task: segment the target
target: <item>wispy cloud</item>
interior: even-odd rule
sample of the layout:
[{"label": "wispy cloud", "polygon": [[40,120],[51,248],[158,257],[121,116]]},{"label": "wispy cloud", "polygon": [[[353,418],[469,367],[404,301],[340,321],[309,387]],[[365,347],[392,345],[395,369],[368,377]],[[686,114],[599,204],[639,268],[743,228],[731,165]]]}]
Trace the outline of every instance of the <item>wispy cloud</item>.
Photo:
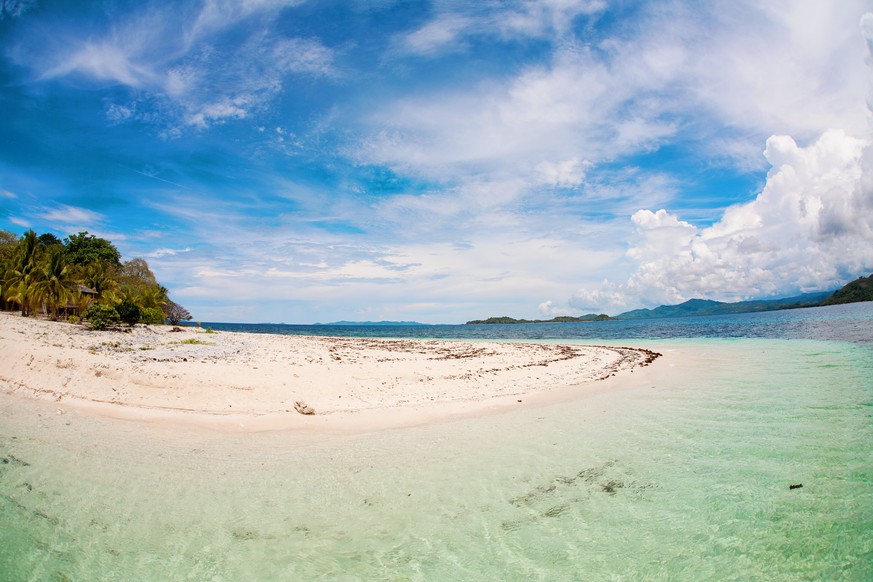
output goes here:
[{"label": "wispy cloud", "polygon": [[187,253],[192,251],[191,247],[187,247],[183,249],[160,248],[148,254],[148,258],[158,258],[168,256],[175,256],[182,253]]},{"label": "wispy cloud", "polygon": [[6,18],[16,18],[20,17],[37,4],[36,0],[2,0],[0,3],[0,22]]},{"label": "wispy cloud", "polygon": [[54,207],[45,208],[38,212],[39,218],[52,223],[70,225],[68,224],[93,225],[100,223],[104,218],[102,214],[83,208],[61,204]]},{"label": "wispy cloud", "polygon": [[400,43],[407,53],[418,56],[433,57],[442,54],[474,49],[470,40],[475,37],[489,37],[498,39],[535,38],[562,42],[572,30],[575,20],[580,17],[595,17],[606,9],[608,5],[604,0],[525,0],[491,6],[489,11],[475,3],[453,5],[437,13],[434,18],[418,28],[403,35]]},{"label": "wispy cloud", "polygon": [[[282,7],[295,5],[300,2],[205,2],[198,13],[168,7],[146,7],[125,16],[106,31],[66,29],[61,37],[38,46],[34,44],[17,47],[15,53],[22,63],[35,69],[39,80],[76,76],[98,83],[116,84],[136,90],[132,99],[125,101],[112,100],[106,104],[106,116],[116,124],[135,120],[166,125],[166,136],[179,136],[186,126],[201,129],[232,120],[244,119],[270,103],[282,90],[289,75],[337,76],[333,52],[316,39],[287,37],[273,31],[272,19]],[[260,13],[272,17],[253,21],[256,26],[240,29],[240,21],[251,20]],[[159,106],[145,111],[142,105],[151,101]]]},{"label": "wispy cloud", "polygon": [[409,52],[421,55],[431,55],[436,54],[456,44],[457,40],[470,29],[475,29],[477,22],[471,18],[456,14],[446,14],[438,17],[417,30],[409,33],[403,38],[403,46]]}]

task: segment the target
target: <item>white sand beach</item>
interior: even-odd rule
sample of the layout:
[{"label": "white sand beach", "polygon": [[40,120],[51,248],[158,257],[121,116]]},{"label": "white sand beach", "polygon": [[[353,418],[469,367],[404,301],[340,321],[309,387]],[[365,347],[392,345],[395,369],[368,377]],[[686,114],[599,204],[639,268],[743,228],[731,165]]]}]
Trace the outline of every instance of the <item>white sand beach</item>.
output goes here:
[{"label": "white sand beach", "polygon": [[[174,332],[171,326],[141,327],[111,331],[95,331],[69,323],[42,321],[5,313],[0,314],[0,391],[10,395],[53,401],[61,414],[67,406],[107,416],[157,422],[196,424],[224,430],[285,430],[351,432],[418,424],[461,415],[478,414],[570,397],[583,391],[608,388],[637,367],[648,365],[658,354],[635,348],[534,343],[315,337],[219,332],[186,326]],[[315,413],[307,416],[295,411],[295,402],[305,402]]]}]

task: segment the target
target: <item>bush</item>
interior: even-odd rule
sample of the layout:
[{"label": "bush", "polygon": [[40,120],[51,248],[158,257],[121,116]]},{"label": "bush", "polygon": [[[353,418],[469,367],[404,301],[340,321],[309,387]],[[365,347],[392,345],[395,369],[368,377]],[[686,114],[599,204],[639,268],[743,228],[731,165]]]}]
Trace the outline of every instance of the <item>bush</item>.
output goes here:
[{"label": "bush", "polygon": [[141,310],[140,322],[145,324],[156,325],[164,324],[165,322],[164,314],[162,310],[158,308],[145,308]]},{"label": "bush", "polygon": [[121,320],[129,326],[132,327],[140,321],[141,313],[141,308],[128,298],[126,298],[114,308],[116,310]]},{"label": "bush", "polygon": [[75,315],[70,315],[67,317],[67,321],[72,324],[76,324],[80,323],[81,319],[79,316]]},{"label": "bush", "polygon": [[172,325],[178,325],[183,320],[187,321],[192,319],[191,314],[182,306],[172,301],[168,301],[165,312],[167,318]]},{"label": "bush", "polygon": [[112,325],[119,323],[121,319],[118,313],[114,307],[105,305],[95,304],[89,307],[83,314],[83,318],[85,318],[90,328],[97,330],[102,330]]}]

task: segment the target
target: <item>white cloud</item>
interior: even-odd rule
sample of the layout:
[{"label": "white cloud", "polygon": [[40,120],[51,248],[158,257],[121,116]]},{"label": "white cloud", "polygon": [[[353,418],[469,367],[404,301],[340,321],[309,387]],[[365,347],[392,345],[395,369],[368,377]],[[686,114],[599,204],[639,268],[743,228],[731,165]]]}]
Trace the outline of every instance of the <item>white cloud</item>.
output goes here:
[{"label": "white cloud", "polygon": [[98,43],[87,41],[69,53],[59,62],[42,73],[42,78],[49,79],[76,73],[91,77],[99,81],[108,81],[125,85],[136,88],[141,88],[153,84],[158,76],[148,67],[136,63],[127,46],[110,41],[106,41]]},{"label": "white cloud", "polygon": [[248,116],[247,107],[250,100],[245,96],[238,96],[232,99],[226,99],[220,102],[207,103],[201,104],[197,111],[189,114],[186,118],[186,123],[193,126],[201,128],[205,128],[217,122],[220,123],[230,119],[242,119]]},{"label": "white cloud", "polygon": [[717,223],[701,229],[665,211],[641,210],[633,215],[637,236],[627,254],[638,266],[625,283],[605,283],[597,287],[580,289],[569,302],[579,308],[621,309],[630,306],[680,302],[693,297],[733,300],[836,288],[859,273],[873,270],[873,150],[868,140],[857,139],[840,130],[830,130],[807,147],[799,147],[791,137],[777,135],[768,139],[765,155],[771,166],[765,187],[753,201],[728,208]]},{"label": "white cloud", "polygon": [[10,199],[16,199],[17,195],[14,193],[5,189],[0,189],[0,197]]},{"label": "white cloud", "polygon": [[50,223],[56,224],[60,223],[65,224],[71,224],[92,225],[100,223],[104,218],[102,214],[83,208],[60,204],[52,208],[45,208],[38,213],[40,218]]},{"label": "white cloud", "polygon": [[304,0],[206,0],[193,22],[187,27],[185,35],[186,43],[190,45],[203,38],[211,36],[252,16],[261,13],[273,13],[286,7],[290,7],[301,4]]},{"label": "white cloud", "polygon": [[537,165],[535,169],[540,174],[542,182],[546,184],[561,187],[573,187],[581,185],[585,178],[586,169],[591,165],[589,162],[575,158],[557,162],[543,161]]},{"label": "white cloud", "polygon": [[804,139],[814,139],[828,128],[842,128],[853,132],[867,127],[868,114],[861,97],[869,88],[870,71],[864,67],[864,45],[858,42],[858,18],[870,5],[861,0],[833,3],[814,0],[778,0],[773,2],[745,2],[713,5],[707,18],[714,18],[713,25],[705,29],[695,25],[701,18],[696,10],[668,11],[652,22],[651,38],[664,37],[664,31],[657,26],[679,27],[692,44],[687,44],[684,79],[690,97],[713,113],[724,124],[760,135],[789,134]]},{"label": "white cloud", "polygon": [[[867,94],[871,75],[864,65],[864,45],[858,41],[858,19],[865,5],[859,0],[836,4],[813,1],[780,1],[762,6],[758,3],[688,5],[682,2],[643,4],[632,25],[618,27],[613,37],[588,39],[582,31],[573,42],[557,42],[562,37],[549,21],[571,22],[575,15],[598,12],[600,3],[568,2],[531,2],[487,17],[503,23],[505,30],[550,35],[556,42],[550,62],[524,68],[503,79],[491,78],[476,86],[451,88],[441,93],[399,98],[363,119],[370,136],[348,149],[365,161],[423,175],[458,178],[475,169],[480,179],[483,171],[530,175],[540,161],[587,160],[594,166],[629,154],[657,149],[668,140],[693,141],[714,163],[734,165],[743,171],[761,169],[760,144],[771,134],[787,134],[809,141],[829,128],[841,128],[856,135],[867,130],[868,114],[862,96]],[[429,24],[446,32],[439,37],[461,43],[463,32],[485,34],[494,29],[445,25],[450,15],[440,14]],[[473,11],[463,18],[487,18]]]},{"label": "white cloud", "polygon": [[470,29],[475,30],[476,21],[470,18],[454,14],[448,14],[439,16],[415,31],[405,36],[403,42],[405,49],[410,52],[422,55],[434,54],[448,46],[453,45],[463,33]]},{"label": "white cloud", "polygon": [[565,306],[556,306],[553,301],[549,300],[542,303],[538,306],[538,311],[544,318],[552,318],[560,316],[575,316],[579,315],[578,310],[574,308]]},{"label": "white cloud", "polygon": [[[199,12],[169,7],[144,7],[119,19],[106,30],[75,29],[58,33],[41,44],[35,41],[18,46],[11,54],[22,64],[33,68],[41,80],[77,75],[96,82],[118,84],[137,90],[129,101],[107,103],[106,118],[115,123],[135,120],[166,125],[165,136],[178,137],[187,125],[201,129],[233,119],[244,119],[269,104],[282,91],[288,75],[337,76],[333,51],[315,39],[289,38],[273,32],[273,19],[281,8],[300,2],[258,1],[237,2],[207,1]],[[235,34],[227,34],[235,26]]]},{"label": "white cloud", "polygon": [[332,76],[338,74],[333,64],[334,58],[333,52],[316,40],[310,39],[285,39],[275,43],[272,49],[272,57],[269,66],[278,68],[280,71],[309,74],[317,76]]},{"label": "white cloud", "polygon": [[15,18],[20,17],[37,4],[37,0],[2,0],[0,3],[0,21],[4,20],[6,17]]},{"label": "white cloud", "polygon": [[181,253],[187,253],[192,251],[191,247],[187,247],[183,249],[161,248],[157,249],[147,255],[150,258],[158,258],[166,256],[175,256]]},{"label": "white cloud", "polygon": [[438,11],[434,18],[415,30],[402,36],[399,43],[404,52],[418,56],[432,57],[463,50],[474,50],[474,45],[470,41],[473,37],[510,39],[525,38],[553,38],[558,41],[568,35],[576,18],[580,16],[593,16],[605,10],[608,4],[603,0],[525,0],[520,2],[491,5],[491,10],[483,11],[477,3],[457,4],[444,11]]}]

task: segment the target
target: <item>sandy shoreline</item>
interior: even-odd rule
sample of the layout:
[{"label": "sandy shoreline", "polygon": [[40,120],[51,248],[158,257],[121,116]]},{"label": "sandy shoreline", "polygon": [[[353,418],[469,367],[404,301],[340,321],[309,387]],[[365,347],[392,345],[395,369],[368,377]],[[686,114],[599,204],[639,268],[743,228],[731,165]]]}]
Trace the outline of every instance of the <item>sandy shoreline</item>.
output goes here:
[{"label": "sandy shoreline", "polygon": [[[647,365],[657,356],[650,351],[634,348],[526,343],[288,336],[223,332],[215,333],[188,327],[173,333],[170,326],[138,327],[128,331],[92,331],[80,326],[31,319],[0,312],[0,390],[6,394],[55,402],[61,414],[67,406],[106,416],[156,422],[191,424],[234,430],[285,430],[349,432],[418,424],[461,415],[476,414],[568,396],[581,391],[600,389],[627,375],[633,368]],[[316,411],[311,417],[297,413],[293,404],[303,400]]]}]

